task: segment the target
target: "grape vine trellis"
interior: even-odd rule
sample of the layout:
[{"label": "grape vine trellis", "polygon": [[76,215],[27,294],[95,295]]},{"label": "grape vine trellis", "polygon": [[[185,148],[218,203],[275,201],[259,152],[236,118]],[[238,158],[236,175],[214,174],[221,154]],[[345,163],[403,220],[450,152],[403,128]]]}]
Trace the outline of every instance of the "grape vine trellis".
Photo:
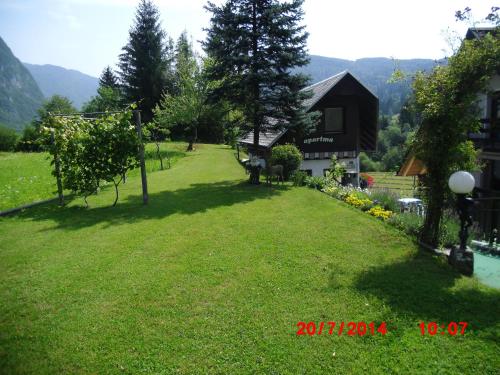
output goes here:
[{"label": "grape vine trellis", "polygon": [[[64,204],[63,189],[71,190],[74,194],[83,196],[87,205],[87,197],[98,192],[103,182],[113,183],[115,190],[115,198],[113,206],[117,203],[119,195],[118,188],[125,178],[127,172],[140,166],[141,170],[143,197],[144,204],[148,203],[147,185],[141,124],[139,111],[131,109],[126,111],[86,114],[68,115],[50,115],[42,126],[42,130],[49,153],[53,156],[54,174],[57,180],[60,205]],[[132,122],[135,117],[135,126]]]}]

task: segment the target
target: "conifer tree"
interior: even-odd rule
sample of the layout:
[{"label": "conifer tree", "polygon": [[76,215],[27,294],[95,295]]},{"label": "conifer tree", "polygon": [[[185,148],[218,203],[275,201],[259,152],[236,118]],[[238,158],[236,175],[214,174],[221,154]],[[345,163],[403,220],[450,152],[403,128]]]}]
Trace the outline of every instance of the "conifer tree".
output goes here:
[{"label": "conifer tree", "polygon": [[152,110],[159,101],[163,93],[168,87],[170,75],[170,48],[171,44],[166,41],[166,34],[161,28],[159,11],[151,0],[141,0],[136,11],[134,24],[129,32],[129,40],[120,56],[119,73],[125,97],[129,102],[138,102],[144,121],[149,121],[152,117]]},{"label": "conifer tree", "polygon": [[118,83],[118,79],[115,74],[112,70],[110,66],[107,66],[103,71],[99,79],[99,86],[102,87],[107,87],[115,89],[119,87]]},{"label": "conifer tree", "polygon": [[[308,35],[301,23],[303,16],[302,6],[303,0],[292,0],[285,2],[274,0],[228,0],[221,7],[209,2],[205,9],[211,12],[211,23],[204,46],[208,56],[214,61],[208,74],[211,79],[220,83],[213,92],[213,96],[228,100],[243,110],[254,136],[254,150],[259,146],[259,132],[270,128],[291,127],[304,132],[313,125],[316,116],[306,113],[301,104],[308,94],[300,90],[307,85],[307,77],[294,72],[293,68],[305,65],[308,61],[306,42]],[[259,170],[253,169],[249,182],[259,183]]]}]

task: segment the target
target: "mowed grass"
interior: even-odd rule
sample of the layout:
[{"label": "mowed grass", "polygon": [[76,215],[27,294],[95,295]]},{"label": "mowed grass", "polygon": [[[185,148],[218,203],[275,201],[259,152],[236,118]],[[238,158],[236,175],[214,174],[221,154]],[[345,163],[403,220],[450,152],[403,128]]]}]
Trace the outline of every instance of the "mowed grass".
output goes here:
[{"label": "mowed grass", "polygon": [[[12,153],[0,152],[0,210],[4,210],[39,201],[56,197],[57,193],[56,178],[52,175],[51,156],[47,153]],[[160,151],[164,158],[164,167],[167,168],[168,164],[166,157],[170,158],[171,164],[174,164],[177,160],[185,155],[186,144],[182,142],[170,142],[161,144]],[[156,148],[154,144],[146,144],[146,168],[148,172],[152,172],[160,170],[160,163],[156,156]],[[140,175],[139,169],[131,171],[130,175],[135,176]]]},{"label": "mowed grass", "polygon": [[[142,207],[139,178],[129,178],[116,208],[108,207],[113,198],[111,190],[90,199],[91,209],[84,209],[80,198],[63,209],[53,205],[34,208],[16,216],[0,219],[0,368],[3,373],[53,374],[57,373],[268,374],[385,374],[389,373],[498,374],[500,292],[480,285],[475,278],[461,277],[440,260],[420,252],[410,240],[382,222],[314,190],[308,188],[249,186],[243,170],[234,159],[234,151],[224,146],[204,145],[180,160],[169,170],[149,175],[150,204]],[[388,334],[363,336],[329,335],[296,336],[297,322],[387,322]],[[421,336],[417,324],[422,321],[443,323],[464,321],[469,323],[465,335]]]},{"label": "mowed grass", "polygon": [[412,197],[414,192],[413,183],[413,177],[406,177],[396,176],[395,172],[366,172],[375,179],[373,189],[387,189],[396,193],[402,196],[408,197]]}]

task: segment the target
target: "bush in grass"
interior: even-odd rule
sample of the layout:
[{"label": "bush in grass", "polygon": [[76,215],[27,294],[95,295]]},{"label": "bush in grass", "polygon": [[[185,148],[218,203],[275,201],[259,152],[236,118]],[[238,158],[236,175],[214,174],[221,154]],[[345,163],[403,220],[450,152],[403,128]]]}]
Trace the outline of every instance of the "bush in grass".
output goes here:
[{"label": "bush in grass", "polygon": [[16,146],[16,151],[29,152],[38,152],[42,151],[40,139],[41,136],[39,131],[32,125],[28,125],[23,131],[23,133]]},{"label": "bush in grass", "polygon": [[322,190],[331,182],[328,178],[319,176],[308,176],[305,180],[306,185],[311,188]]},{"label": "bush in grass", "polygon": [[290,144],[286,144],[273,147],[272,151],[272,155],[270,160],[272,165],[282,165],[283,167],[284,178],[288,180],[292,173],[298,170],[300,166],[302,159],[302,154],[296,146]]},{"label": "bush in grass", "polygon": [[307,173],[303,171],[295,171],[291,176],[291,180],[293,181],[293,185],[296,186],[302,186],[306,185],[306,180],[308,177]]},{"label": "bush in grass", "polygon": [[392,192],[388,190],[376,190],[371,192],[371,197],[373,201],[374,201],[385,209],[391,211],[396,212],[400,210],[400,206],[398,200],[400,197],[398,193]]},{"label": "bush in grass", "polygon": [[18,138],[18,137],[17,133],[13,130],[6,127],[0,124],[0,151],[13,151],[15,148]]},{"label": "bush in grass", "polygon": [[402,214],[393,215],[388,221],[388,223],[399,229],[403,231],[407,234],[411,236],[416,236],[418,235],[423,224],[423,216],[420,216],[414,213],[400,213]]}]

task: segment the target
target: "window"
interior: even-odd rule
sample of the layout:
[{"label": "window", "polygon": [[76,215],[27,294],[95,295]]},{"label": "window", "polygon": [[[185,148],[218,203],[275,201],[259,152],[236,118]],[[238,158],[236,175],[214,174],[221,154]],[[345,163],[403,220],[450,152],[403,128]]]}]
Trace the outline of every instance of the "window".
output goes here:
[{"label": "window", "polygon": [[325,108],[325,132],[344,132],[344,108],[340,107],[333,108]]}]

